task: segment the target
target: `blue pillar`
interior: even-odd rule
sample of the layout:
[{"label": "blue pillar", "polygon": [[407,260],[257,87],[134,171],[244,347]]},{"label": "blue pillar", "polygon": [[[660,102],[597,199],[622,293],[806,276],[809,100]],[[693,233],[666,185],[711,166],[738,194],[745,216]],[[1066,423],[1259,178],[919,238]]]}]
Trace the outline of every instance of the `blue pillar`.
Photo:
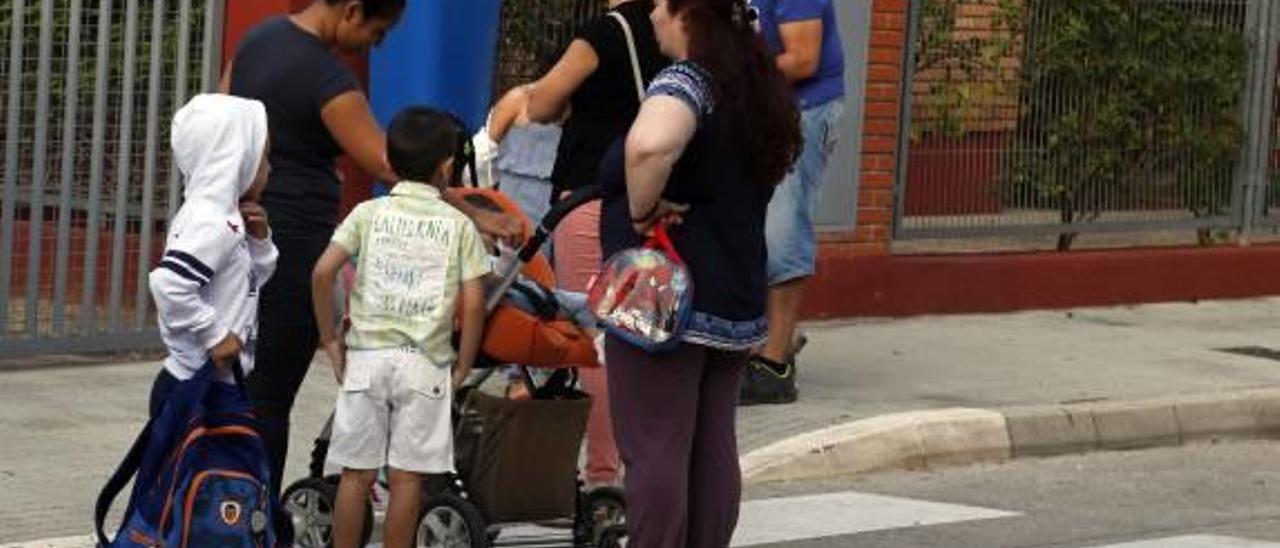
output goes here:
[{"label": "blue pillar", "polygon": [[410,0],[398,25],[370,55],[370,100],[375,117],[384,128],[399,110],[410,105],[426,105],[452,112],[463,119],[471,132],[477,131],[487,115],[490,104],[500,16],[500,0]]}]

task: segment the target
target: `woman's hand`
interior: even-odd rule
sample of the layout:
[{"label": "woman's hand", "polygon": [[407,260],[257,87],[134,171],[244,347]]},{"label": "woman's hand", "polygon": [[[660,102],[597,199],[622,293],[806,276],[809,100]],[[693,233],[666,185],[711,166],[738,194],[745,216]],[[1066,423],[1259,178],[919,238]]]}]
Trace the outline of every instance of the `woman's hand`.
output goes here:
[{"label": "woman's hand", "polygon": [[519,219],[511,215],[480,209],[471,212],[471,218],[480,232],[485,235],[491,236],[514,246],[519,245],[523,229],[523,225]]},{"label": "woman's hand", "polygon": [[632,227],[639,234],[649,237],[658,226],[678,225],[682,223],[684,214],[689,211],[690,206],[686,204],[678,204],[660,199],[647,216],[638,220],[633,219]]}]

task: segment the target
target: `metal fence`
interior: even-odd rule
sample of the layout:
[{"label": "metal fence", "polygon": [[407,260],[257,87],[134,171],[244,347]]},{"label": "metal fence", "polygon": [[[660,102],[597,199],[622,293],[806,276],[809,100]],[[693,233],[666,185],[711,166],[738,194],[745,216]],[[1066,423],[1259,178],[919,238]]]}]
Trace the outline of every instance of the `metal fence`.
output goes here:
[{"label": "metal fence", "polygon": [[[0,3],[0,312],[0,358],[43,353],[127,350],[155,347],[159,342],[145,276],[161,251],[168,222],[180,203],[180,180],[169,154],[168,121],[172,112],[194,93],[212,88],[216,81],[224,2],[217,0],[13,0]],[[604,0],[525,0],[504,2],[495,80],[498,92],[536,79],[557,58],[582,25],[604,12]]]},{"label": "metal fence", "polygon": [[[907,125],[902,137],[896,194],[895,240],[1056,237],[1058,249],[1067,249],[1081,233],[1181,230],[1206,244],[1280,220],[1269,213],[1280,206],[1280,193],[1272,182],[1280,179],[1280,150],[1275,149],[1277,87],[1275,83],[1277,24],[1280,8],[1266,0],[912,0],[905,95]],[[1266,208],[1252,205],[1265,198]]]},{"label": "metal fence", "polygon": [[497,66],[495,73],[495,97],[499,97],[510,88],[536,80],[546,72],[572,40],[580,28],[595,17],[604,13],[607,2],[600,0],[519,0],[502,2],[502,7]]},{"label": "metal fence", "polygon": [[0,197],[0,357],[36,353],[126,349],[155,344],[158,340],[145,277],[162,246],[165,227],[180,201],[179,174],[172,164],[167,145],[170,114],[195,92],[214,87],[224,2],[213,0],[19,0],[0,3],[0,155]]}]

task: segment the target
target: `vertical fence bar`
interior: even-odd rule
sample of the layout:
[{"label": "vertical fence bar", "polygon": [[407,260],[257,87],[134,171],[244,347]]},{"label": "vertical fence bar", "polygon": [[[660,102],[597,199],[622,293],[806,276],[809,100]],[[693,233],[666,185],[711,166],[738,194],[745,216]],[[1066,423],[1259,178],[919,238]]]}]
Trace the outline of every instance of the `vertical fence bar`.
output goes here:
[{"label": "vertical fence bar", "polygon": [[1266,40],[1261,46],[1265,59],[1263,80],[1259,100],[1259,120],[1261,142],[1258,143],[1258,162],[1253,191],[1253,205],[1248,211],[1252,218],[1249,225],[1251,229],[1264,222],[1262,218],[1268,213],[1271,182],[1271,154],[1277,137],[1273,130],[1276,107],[1275,99],[1277,76],[1280,63],[1280,52],[1276,49],[1280,41],[1280,7],[1268,1],[1269,10],[1263,24],[1267,29]]},{"label": "vertical fence bar", "polygon": [[21,90],[23,75],[22,61],[24,40],[25,1],[12,2],[9,54],[9,76],[7,92],[4,177],[3,200],[0,204],[0,315],[0,338],[6,338],[9,328],[9,299],[13,262],[13,245],[18,173],[19,169],[19,153],[21,106]]},{"label": "vertical fence bar", "polygon": [[156,177],[159,105],[162,75],[161,54],[164,48],[164,27],[167,4],[166,0],[154,0],[152,7],[152,20],[146,127],[141,225],[139,232],[139,252],[137,264],[134,328],[143,330],[148,314],[149,290],[148,275],[152,260],[151,247],[154,228],[153,217]]},{"label": "vertical fence bar", "polygon": [[97,36],[94,102],[90,168],[86,229],[86,248],[83,266],[84,279],[80,317],[81,330],[87,334],[97,330],[96,292],[98,255],[101,215],[101,188],[103,184],[106,131],[107,97],[111,60],[110,47],[113,0],[99,0]]},{"label": "vertical fence bar", "polygon": [[1275,50],[1273,30],[1275,10],[1270,0],[1257,0],[1249,4],[1250,18],[1255,26],[1250,34],[1254,44],[1242,106],[1247,138],[1236,173],[1234,188],[1233,208],[1239,227],[1239,240],[1243,245],[1249,242],[1257,216],[1256,204],[1258,197],[1256,190],[1259,181],[1265,181],[1270,147],[1270,95],[1275,77]]},{"label": "vertical fence bar", "polygon": [[201,71],[201,91],[210,92],[215,90],[218,84],[221,69],[222,21],[224,13],[224,2],[216,0],[206,0],[206,7],[203,24]]},{"label": "vertical fence bar", "polygon": [[911,140],[913,89],[915,73],[915,60],[920,30],[923,0],[910,0],[908,24],[905,46],[903,50],[898,138],[893,198],[894,216],[890,239],[899,239],[904,223]]},{"label": "vertical fence bar", "polygon": [[[1280,220],[1272,216],[1272,209],[1278,197],[1276,192],[1277,186],[1280,182],[1275,180],[1277,165],[1272,156],[1276,151],[1277,130],[1280,128],[1277,124],[1276,115],[1277,110],[1280,106],[1280,82],[1272,80],[1266,83],[1267,100],[1272,108],[1272,116],[1266,120],[1266,130],[1269,141],[1263,151],[1266,158],[1266,173],[1264,197],[1264,202],[1258,211],[1266,217],[1265,222],[1274,230]],[[1270,19],[1273,36],[1280,35],[1280,10],[1274,9]],[[1276,70],[1276,64],[1280,63],[1280,59],[1272,58],[1273,70]],[[1274,50],[1278,41],[1273,39],[1270,45]]]},{"label": "vertical fence bar", "polygon": [[[173,110],[186,102],[189,94],[188,78],[190,53],[191,23],[191,0],[179,0],[178,28],[178,47],[174,81],[173,100]],[[180,197],[179,193],[181,174],[175,163],[170,161],[170,174],[168,179],[166,220],[171,222],[178,208]]]},{"label": "vertical fence bar", "polygon": [[138,0],[127,0],[126,5],[123,77],[121,88],[121,110],[118,134],[118,140],[113,245],[108,314],[110,331],[118,331],[121,325],[126,239],[128,228],[128,198],[131,169],[132,138],[134,101],[133,97],[135,73],[137,38]]},{"label": "vertical fence bar", "polygon": [[41,275],[42,230],[44,221],[44,185],[47,174],[47,150],[49,130],[49,114],[54,1],[42,0],[41,9],[37,67],[37,85],[30,202],[26,295],[25,300],[25,330],[28,337],[39,336],[40,285]]},{"label": "vertical fence bar", "polygon": [[66,335],[66,301],[70,248],[71,221],[73,214],[71,200],[75,169],[77,122],[79,99],[79,59],[81,44],[82,0],[70,0],[68,51],[65,74],[62,136],[60,166],[60,185],[53,307],[52,332],[56,335]]}]

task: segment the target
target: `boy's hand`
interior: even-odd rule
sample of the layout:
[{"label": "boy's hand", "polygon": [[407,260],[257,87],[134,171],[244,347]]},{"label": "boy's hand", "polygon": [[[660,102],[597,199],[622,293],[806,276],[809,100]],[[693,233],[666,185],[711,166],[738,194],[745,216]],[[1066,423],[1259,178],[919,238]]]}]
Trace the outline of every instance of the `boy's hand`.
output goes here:
[{"label": "boy's hand", "polygon": [[452,386],[455,393],[462,385],[470,374],[471,372],[471,367],[463,367],[460,363],[456,363],[452,369]]},{"label": "boy's hand", "polygon": [[322,342],[322,348],[325,354],[332,366],[335,376],[335,378],[339,385],[343,384],[345,376],[345,348],[341,337],[335,337],[326,342]]},{"label": "boy's hand", "polygon": [[268,237],[270,232],[268,215],[264,208],[258,203],[251,201],[243,201],[239,203],[239,211],[243,217],[246,224],[246,231],[254,238],[260,240],[264,240]]},{"label": "boy's hand", "polygon": [[210,359],[218,369],[225,371],[230,368],[232,363],[239,358],[243,345],[236,335],[229,334],[210,350]]}]

